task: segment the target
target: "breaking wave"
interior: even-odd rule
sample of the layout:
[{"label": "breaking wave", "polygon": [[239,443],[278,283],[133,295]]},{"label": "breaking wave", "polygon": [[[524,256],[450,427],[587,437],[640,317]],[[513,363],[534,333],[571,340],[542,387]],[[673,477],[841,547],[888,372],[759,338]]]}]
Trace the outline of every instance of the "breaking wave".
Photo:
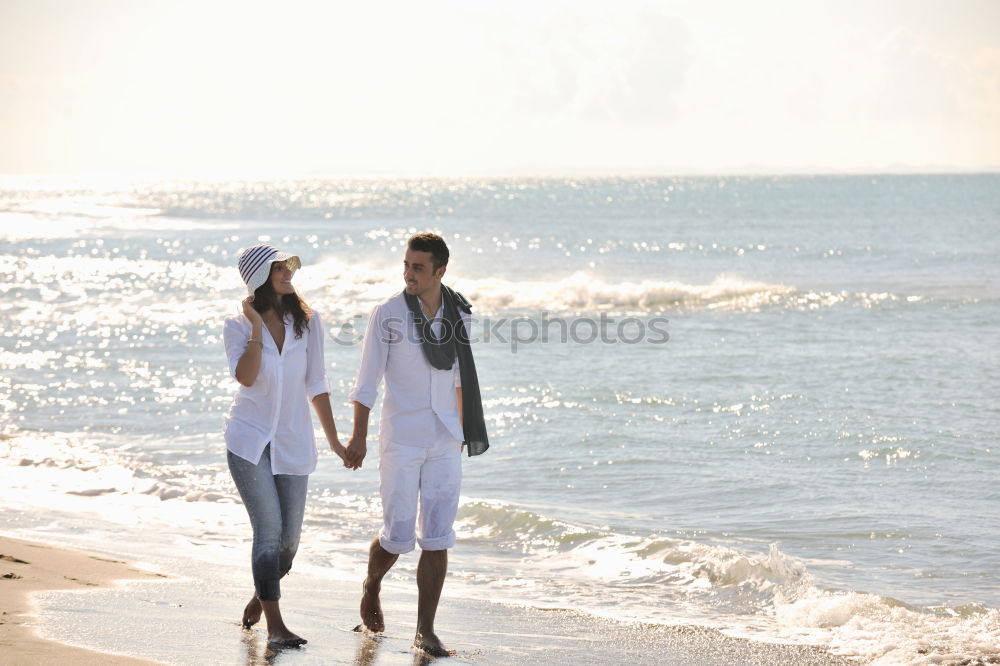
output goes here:
[{"label": "breaking wave", "polygon": [[[981,605],[918,607],[862,591],[825,589],[815,580],[806,563],[771,543],[763,552],[757,544],[676,538],[659,534],[629,534],[551,517],[539,511],[499,501],[463,498],[456,527],[463,556],[451,573],[455,594],[542,608],[568,608],[614,619],[673,625],[700,625],[759,640],[820,645],[835,654],[878,664],[996,663],[1000,658],[1000,610]],[[138,461],[126,448],[111,450],[85,444],[70,434],[39,435],[11,431],[3,437],[0,471],[10,492],[42,511],[82,511],[122,525],[174,531],[187,534],[181,541],[197,545],[230,542],[246,537],[243,511],[221,466],[164,465]],[[311,556],[322,568],[351,560],[337,548],[362,548],[378,512],[370,497],[343,495],[313,497],[305,519],[323,545]],[[332,577],[352,573],[330,569]]]}]

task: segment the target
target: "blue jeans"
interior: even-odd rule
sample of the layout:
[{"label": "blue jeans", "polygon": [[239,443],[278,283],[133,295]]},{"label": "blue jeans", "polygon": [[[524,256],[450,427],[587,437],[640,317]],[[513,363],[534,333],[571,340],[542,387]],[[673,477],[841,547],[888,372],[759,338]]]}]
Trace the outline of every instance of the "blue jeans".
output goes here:
[{"label": "blue jeans", "polygon": [[233,479],[249,515],[253,530],[252,569],[256,594],[261,601],[277,601],[280,597],[280,579],[289,571],[298,546],[303,521],[308,475],[272,474],[269,445],[264,450],[257,465],[227,451],[228,465]]}]

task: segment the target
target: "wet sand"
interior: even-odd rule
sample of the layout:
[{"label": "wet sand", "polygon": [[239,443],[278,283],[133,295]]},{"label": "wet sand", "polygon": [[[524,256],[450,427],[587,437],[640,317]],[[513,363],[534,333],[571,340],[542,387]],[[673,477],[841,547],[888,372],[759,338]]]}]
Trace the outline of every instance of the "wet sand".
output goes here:
[{"label": "wet sand", "polygon": [[[2,572],[22,576],[1,581],[5,610],[0,663],[34,663],[133,664],[155,662],[177,664],[354,664],[372,666],[427,664],[436,660],[411,650],[416,610],[415,582],[402,576],[382,588],[388,632],[379,638],[351,631],[357,622],[360,583],[330,579],[304,567],[288,576],[282,584],[282,607],[288,627],[310,640],[306,647],[275,652],[268,648],[264,623],[247,632],[238,625],[241,611],[250,594],[249,572],[240,567],[191,561],[155,562],[155,566],[172,575],[169,579],[142,572],[115,558],[4,538],[0,551],[27,564],[4,559]],[[602,619],[571,610],[546,610],[451,597],[446,584],[437,623],[438,634],[457,654],[443,664],[507,664],[528,665],[619,663],[669,665],[774,664],[808,666],[842,666],[849,663],[818,648],[771,644],[728,637],[714,630],[696,627],[672,627]],[[45,635],[104,652],[92,652],[39,638],[32,625],[40,622]],[[35,616],[26,594],[35,590]],[[123,578],[135,579],[118,585],[112,582]],[[137,657],[111,657],[106,652]]]},{"label": "wet sand", "polygon": [[53,590],[80,590],[114,586],[119,579],[156,579],[157,575],[134,568],[126,562],[75,550],[0,536],[0,663],[27,664],[48,664],[69,663],[87,665],[111,664],[130,665],[156,663],[136,658],[83,649],[43,638],[37,633],[38,620],[35,606],[31,599],[32,593]]}]

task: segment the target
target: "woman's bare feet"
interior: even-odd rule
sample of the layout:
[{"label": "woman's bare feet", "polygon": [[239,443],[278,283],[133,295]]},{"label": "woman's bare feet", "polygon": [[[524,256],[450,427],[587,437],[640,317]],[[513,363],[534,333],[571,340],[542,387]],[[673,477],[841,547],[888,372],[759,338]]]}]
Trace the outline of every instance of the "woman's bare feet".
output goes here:
[{"label": "woman's bare feet", "polygon": [[424,632],[422,633],[418,631],[414,640],[413,647],[422,651],[433,657],[445,657],[454,656],[457,652],[445,648],[439,638],[432,632]]},{"label": "woman's bare feet", "polygon": [[269,629],[268,638],[268,647],[296,648],[306,644],[307,640],[289,631],[285,626],[279,630],[272,633]]},{"label": "woman's bare feet", "polygon": [[268,646],[274,648],[296,648],[306,644],[307,640],[291,632],[284,623],[281,615],[278,601],[262,601],[261,605],[267,622],[268,636]]},{"label": "woman's bare feet", "polygon": [[254,625],[260,621],[263,610],[259,600],[255,595],[246,606],[243,614],[242,625],[245,629],[249,629]]},{"label": "woman's bare feet", "polygon": [[363,585],[363,594],[360,606],[360,613],[363,625],[370,631],[376,633],[381,633],[385,630],[384,620],[380,603],[380,584],[370,584],[368,578]]}]

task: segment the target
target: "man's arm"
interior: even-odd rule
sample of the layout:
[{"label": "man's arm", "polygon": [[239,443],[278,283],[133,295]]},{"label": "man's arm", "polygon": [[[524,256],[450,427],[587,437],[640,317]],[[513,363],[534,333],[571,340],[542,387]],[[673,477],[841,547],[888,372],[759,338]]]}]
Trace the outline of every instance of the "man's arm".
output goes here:
[{"label": "man's arm", "polygon": [[378,387],[382,380],[388,360],[388,341],[381,309],[377,305],[372,311],[362,345],[360,365],[354,388],[350,392],[349,399],[353,402],[355,411],[354,416],[353,432],[346,450],[347,462],[355,469],[359,468],[366,454],[366,441],[368,430],[368,421],[371,409],[377,396]]},{"label": "man's arm", "polygon": [[354,401],[354,417],[353,432],[346,450],[347,462],[355,469],[360,468],[367,451],[366,444],[370,411],[369,407],[357,401]]}]

